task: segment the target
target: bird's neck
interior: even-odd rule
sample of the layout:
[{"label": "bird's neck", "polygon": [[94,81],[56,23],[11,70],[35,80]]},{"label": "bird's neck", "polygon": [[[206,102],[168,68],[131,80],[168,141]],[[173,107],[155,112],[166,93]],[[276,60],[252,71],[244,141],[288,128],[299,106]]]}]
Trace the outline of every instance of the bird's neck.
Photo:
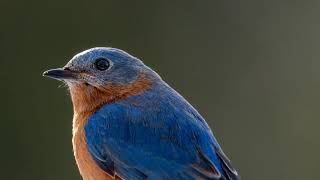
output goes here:
[{"label": "bird's neck", "polygon": [[73,104],[74,113],[80,115],[89,114],[93,114],[97,110],[104,105],[119,101],[125,98],[139,94],[151,87],[151,80],[144,75],[140,75],[136,80],[130,83],[126,84],[109,84],[105,86],[96,86],[96,87],[88,85],[82,84],[77,84],[70,87],[71,96]]}]

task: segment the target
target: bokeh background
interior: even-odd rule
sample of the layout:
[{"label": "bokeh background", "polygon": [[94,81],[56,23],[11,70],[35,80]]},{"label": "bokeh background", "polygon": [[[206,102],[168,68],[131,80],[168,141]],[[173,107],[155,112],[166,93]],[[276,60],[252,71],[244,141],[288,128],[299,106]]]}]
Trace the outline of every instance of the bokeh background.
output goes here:
[{"label": "bokeh background", "polygon": [[96,1],[68,0],[35,0],[21,1],[0,0],[0,40],[1,86],[0,165],[1,179],[48,180],[76,180],[81,179],[73,158],[71,142],[71,130],[72,108],[67,90],[59,82],[40,76],[44,70],[55,67],[61,67],[76,53],[95,46],[108,46],[120,48],[140,58],[159,73],[163,78],[190,101],[208,121],[224,150],[233,162],[244,180],[255,180],[286,179],[290,180],[311,179],[320,179],[318,170],[320,162],[319,120],[320,116],[320,1],[315,0],[297,1],[272,0],[268,1],[251,0],[237,1],[224,0],[210,1],[123,1],[107,0]]}]

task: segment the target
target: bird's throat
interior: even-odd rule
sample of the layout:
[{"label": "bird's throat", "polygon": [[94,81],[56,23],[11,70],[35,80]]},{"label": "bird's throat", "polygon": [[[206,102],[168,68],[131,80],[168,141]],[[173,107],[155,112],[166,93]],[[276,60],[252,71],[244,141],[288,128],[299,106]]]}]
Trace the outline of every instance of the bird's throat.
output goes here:
[{"label": "bird's throat", "polygon": [[81,114],[88,114],[93,113],[97,110],[104,105],[119,101],[125,98],[139,94],[148,89],[152,84],[150,80],[146,76],[142,74],[139,78],[134,81],[130,83],[125,85],[113,84],[109,84],[105,86],[93,86],[82,84],[78,84],[70,86],[70,91],[73,104],[74,113]]}]

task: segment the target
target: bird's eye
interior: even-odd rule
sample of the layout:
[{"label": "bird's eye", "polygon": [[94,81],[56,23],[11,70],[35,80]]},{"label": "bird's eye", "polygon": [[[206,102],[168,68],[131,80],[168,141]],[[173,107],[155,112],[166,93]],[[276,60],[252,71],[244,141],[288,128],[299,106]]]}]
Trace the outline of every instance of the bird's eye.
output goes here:
[{"label": "bird's eye", "polygon": [[94,64],[96,68],[97,69],[101,71],[107,70],[109,68],[110,64],[110,63],[107,59],[101,58],[100,58],[96,60]]}]

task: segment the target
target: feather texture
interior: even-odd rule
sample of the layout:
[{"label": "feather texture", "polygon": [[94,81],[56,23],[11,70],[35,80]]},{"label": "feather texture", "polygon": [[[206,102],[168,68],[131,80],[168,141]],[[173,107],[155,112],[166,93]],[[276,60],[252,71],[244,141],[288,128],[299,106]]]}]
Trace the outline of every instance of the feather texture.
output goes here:
[{"label": "feather texture", "polygon": [[[229,161],[227,161],[220,147],[207,124],[197,111],[182,97],[166,84],[161,82],[153,84],[152,88],[137,95],[129,97],[120,101],[105,105],[95,112],[89,119],[85,127],[87,143],[91,154],[103,170],[104,168],[109,167],[110,159],[114,164],[114,173],[126,179],[237,179],[238,177],[236,173],[229,174],[236,171],[229,171],[225,168],[231,168]],[[108,174],[111,169],[107,168]]]},{"label": "feather texture", "polygon": [[[240,178],[214,137],[209,127],[203,118],[186,100],[162,80],[160,76],[137,58],[119,49],[98,47],[86,50],[73,57],[63,68],[53,69],[45,72],[44,75],[67,82],[70,91],[74,109],[73,130],[73,145],[75,158],[81,174],[84,180],[126,179],[131,180],[165,180],[169,179],[186,180],[205,180],[209,179],[216,180],[226,179],[235,180]],[[97,62],[104,63],[104,69],[97,67]]]}]

